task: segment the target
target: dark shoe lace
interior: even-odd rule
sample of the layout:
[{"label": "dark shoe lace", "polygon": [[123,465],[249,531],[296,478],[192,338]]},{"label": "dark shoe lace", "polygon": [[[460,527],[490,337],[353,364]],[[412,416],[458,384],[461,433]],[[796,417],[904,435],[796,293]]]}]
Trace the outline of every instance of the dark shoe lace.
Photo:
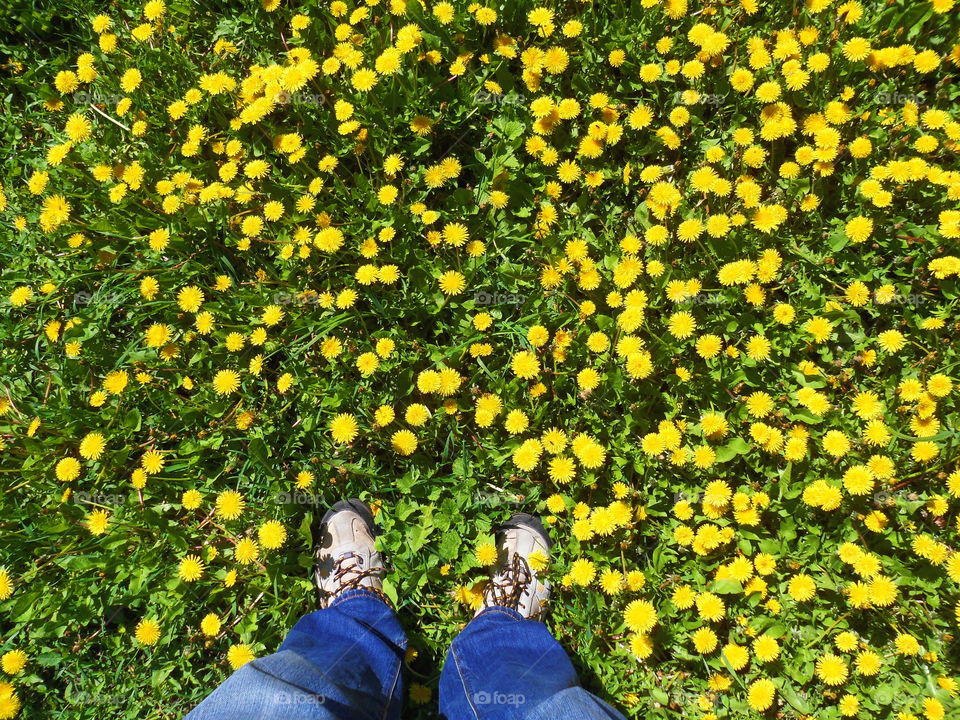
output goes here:
[{"label": "dark shoe lace", "polygon": [[[337,589],[329,593],[326,598],[328,601],[334,597],[348,590],[362,589],[373,593],[389,604],[389,601],[382,591],[372,587],[362,586],[362,581],[369,577],[375,576],[381,573],[381,568],[369,567],[365,569],[359,569],[363,563],[362,556],[354,552],[347,552],[337,558],[332,569],[333,579]],[[347,564],[347,560],[356,560],[352,564]]]},{"label": "dark shoe lace", "polygon": [[533,574],[526,560],[519,553],[514,553],[511,561],[491,578],[484,589],[484,597],[488,606],[495,606],[506,607],[516,610],[525,591],[529,584],[533,582]]}]

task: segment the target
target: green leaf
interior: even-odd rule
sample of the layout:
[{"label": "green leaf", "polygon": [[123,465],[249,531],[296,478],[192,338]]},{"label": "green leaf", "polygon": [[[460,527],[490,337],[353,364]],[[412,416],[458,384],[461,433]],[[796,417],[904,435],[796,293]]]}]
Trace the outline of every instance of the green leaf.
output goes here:
[{"label": "green leaf", "polygon": [[739,594],[743,592],[743,586],[739,581],[732,579],[722,579],[714,582],[712,586],[714,592],[718,594]]}]

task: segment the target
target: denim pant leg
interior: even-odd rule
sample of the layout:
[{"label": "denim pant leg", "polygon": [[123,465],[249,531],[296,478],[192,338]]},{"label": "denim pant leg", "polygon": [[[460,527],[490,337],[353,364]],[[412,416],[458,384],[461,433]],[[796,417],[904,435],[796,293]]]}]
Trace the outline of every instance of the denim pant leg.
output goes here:
[{"label": "denim pant leg", "polygon": [[542,720],[557,718],[568,720],[623,720],[623,716],[580,687],[577,674],[566,653],[542,622],[523,619],[519,613],[509,608],[491,607],[480,613],[453,641],[440,678],[440,713],[449,720]]},{"label": "denim pant leg", "polygon": [[290,632],[276,653],[250,662],[235,672],[187,716],[188,720],[382,720],[399,720],[404,693],[402,670],[407,643],[404,632],[394,612],[372,592],[361,589],[344,592],[327,607],[302,617]]}]

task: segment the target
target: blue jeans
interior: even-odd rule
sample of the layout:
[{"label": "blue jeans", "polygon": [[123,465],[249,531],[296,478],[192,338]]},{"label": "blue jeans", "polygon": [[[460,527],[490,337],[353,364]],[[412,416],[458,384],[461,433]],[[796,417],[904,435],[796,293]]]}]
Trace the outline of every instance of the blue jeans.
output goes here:
[{"label": "blue jeans", "polygon": [[[310,613],[297,622],[276,653],[247,663],[233,674],[188,715],[186,720],[399,720],[405,691],[402,669],[407,645],[405,634],[394,612],[372,592],[361,589],[344,592],[328,608]],[[478,614],[453,641],[440,677],[440,714],[449,720],[623,720],[623,716],[579,686],[577,674],[565,652],[541,622],[523,619],[515,610],[493,606]]]}]

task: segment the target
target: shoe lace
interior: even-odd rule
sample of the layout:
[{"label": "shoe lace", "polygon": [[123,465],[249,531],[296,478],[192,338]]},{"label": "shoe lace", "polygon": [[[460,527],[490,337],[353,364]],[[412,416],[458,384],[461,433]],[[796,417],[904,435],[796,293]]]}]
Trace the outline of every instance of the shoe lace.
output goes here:
[{"label": "shoe lace", "polygon": [[510,608],[516,610],[525,591],[534,578],[533,574],[526,560],[519,553],[514,553],[511,560],[497,573],[490,580],[484,590],[484,595],[488,605],[493,605]]},{"label": "shoe lace", "polygon": [[[333,580],[340,591],[359,588],[363,580],[379,573],[381,569],[373,567],[362,569],[363,561],[362,556],[354,552],[347,552],[336,559],[333,569]],[[353,563],[347,564],[352,559]]]},{"label": "shoe lace", "polygon": [[336,589],[328,593],[326,601],[348,590],[357,589],[363,589],[376,595],[387,604],[391,605],[390,601],[384,593],[375,587],[361,585],[363,580],[381,573],[381,568],[375,567],[368,567],[362,570],[363,556],[353,551],[342,554],[335,560],[332,570],[332,579]]}]

